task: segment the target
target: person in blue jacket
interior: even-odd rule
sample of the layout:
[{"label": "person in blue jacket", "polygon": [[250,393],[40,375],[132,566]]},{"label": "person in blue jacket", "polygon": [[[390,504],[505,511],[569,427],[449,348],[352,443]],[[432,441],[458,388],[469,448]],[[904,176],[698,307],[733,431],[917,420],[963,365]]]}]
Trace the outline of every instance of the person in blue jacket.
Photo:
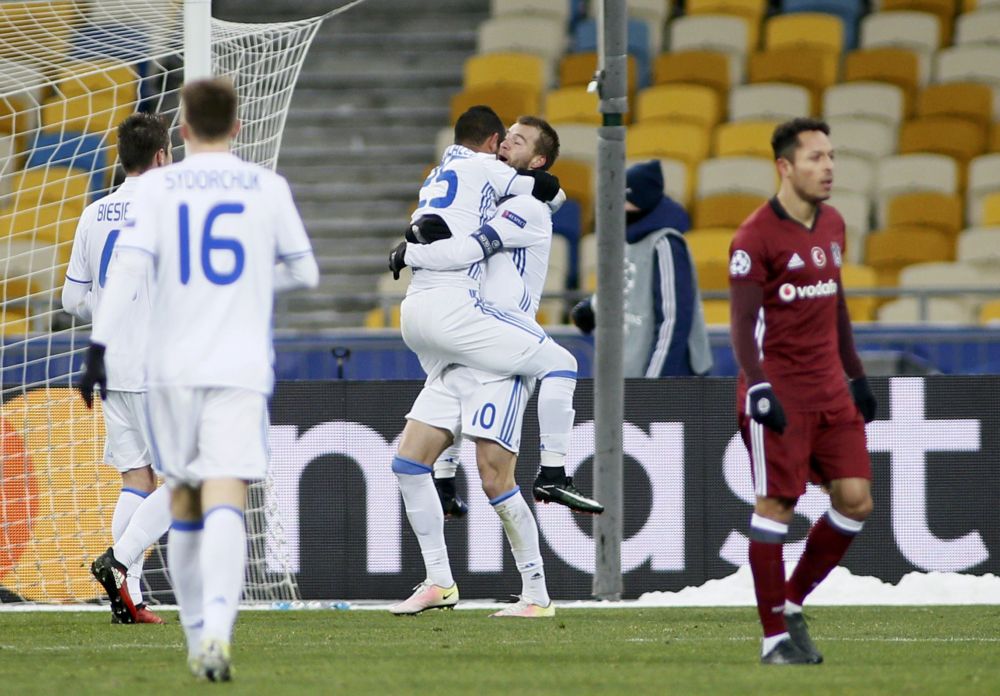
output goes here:
[{"label": "person in blue jacket", "polygon": [[[691,228],[690,218],[682,206],[665,194],[662,169],[657,159],[631,166],[626,173],[626,219],[624,376],[629,377],[654,377],[704,375],[711,370],[712,360],[694,264],[683,235]],[[594,297],[590,297],[575,306],[571,314],[574,324],[588,335],[596,325]]]}]

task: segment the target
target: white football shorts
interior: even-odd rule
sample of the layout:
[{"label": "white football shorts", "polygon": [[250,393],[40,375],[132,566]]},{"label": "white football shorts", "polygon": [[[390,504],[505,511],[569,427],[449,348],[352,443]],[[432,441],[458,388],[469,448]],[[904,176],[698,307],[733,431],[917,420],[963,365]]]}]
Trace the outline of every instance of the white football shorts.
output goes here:
[{"label": "white football shorts", "polygon": [[146,394],[142,392],[109,391],[107,399],[103,400],[102,405],[106,433],[104,455],[104,461],[121,473],[152,465],[152,459],[149,449],[149,435],[145,411]]},{"label": "white football shorts", "polygon": [[407,296],[401,304],[401,333],[408,347],[417,354],[430,382],[449,364],[464,365],[500,377],[519,375],[540,378],[552,372],[571,371],[575,373],[577,366],[572,354],[547,336],[544,330],[531,318],[523,314],[504,311],[480,299],[468,289],[442,287],[427,290]]},{"label": "white football shorts", "polygon": [[536,380],[519,376],[509,377],[496,377],[466,367],[454,366],[429,381],[419,394],[406,418],[450,431],[455,437],[464,436],[471,439],[484,439],[493,441],[514,454],[518,454],[525,410]]},{"label": "white football shorts", "polygon": [[263,393],[241,388],[160,386],[150,388],[147,396],[148,414],[154,463],[157,470],[171,486],[180,484],[195,486],[208,479],[234,478],[249,481],[264,479],[269,457],[267,441],[268,422],[267,399]]}]

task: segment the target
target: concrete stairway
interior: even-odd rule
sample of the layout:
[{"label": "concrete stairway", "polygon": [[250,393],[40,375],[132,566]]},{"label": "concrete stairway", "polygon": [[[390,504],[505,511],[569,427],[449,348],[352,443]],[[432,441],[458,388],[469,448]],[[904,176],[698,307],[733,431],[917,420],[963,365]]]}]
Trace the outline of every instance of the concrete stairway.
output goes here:
[{"label": "concrete stairway", "polygon": [[[372,0],[324,22],[306,58],[285,128],[278,168],[289,180],[314,245],[321,270],[321,283],[316,291],[295,293],[282,299],[275,317],[278,327],[308,330],[362,326],[366,311],[373,307],[377,277],[386,270],[387,253],[405,228],[425,168],[436,160],[435,139],[439,129],[448,125],[449,99],[461,86],[463,62],[475,49],[475,27],[488,16],[489,0]],[[240,21],[273,21],[319,15],[338,5],[333,1],[295,2],[231,0],[215,2],[215,16]]]}]

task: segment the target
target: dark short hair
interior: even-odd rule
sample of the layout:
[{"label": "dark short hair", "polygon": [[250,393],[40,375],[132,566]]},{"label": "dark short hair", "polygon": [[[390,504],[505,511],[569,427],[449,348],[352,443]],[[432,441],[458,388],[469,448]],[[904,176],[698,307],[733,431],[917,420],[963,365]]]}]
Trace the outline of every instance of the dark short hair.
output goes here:
[{"label": "dark short hair", "polygon": [[776,127],[772,136],[771,143],[775,160],[782,158],[794,162],[794,154],[800,143],[798,136],[801,132],[818,131],[830,135],[830,127],[826,122],[820,119],[806,118],[796,118],[780,124]]},{"label": "dark short hair", "polygon": [[454,133],[454,144],[466,146],[479,146],[495,133],[502,142],[506,130],[502,120],[491,107],[484,105],[475,105],[466,110],[456,121]]},{"label": "dark short hair", "polygon": [[225,78],[212,78],[195,81],[185,84],[181,91],[184,119],[197,138],[210,141],[222,139],[229,135],[236,121],[238,100],[236,91],[231,81]]},{"label": "dark short hair", "polygon": [[117,145],[119,160],[127,175],[141,173],[152,167],[156,155],[160,150],[169,151],[171,146],[168,125],[164,118],[158,114],[150,113],[134,113],[120,123],[117,129],[118,141]]},{"label": "dark short hair", "polygon": [[558,135],[554,128],[544,119],[533,116],[520,116],[517,120],[517,124],[538,128],[539,136],[535,148],[535,154],[544,156],[547,163],[540,169],[548,170],[555,162],[559,155],[560,143]]}]

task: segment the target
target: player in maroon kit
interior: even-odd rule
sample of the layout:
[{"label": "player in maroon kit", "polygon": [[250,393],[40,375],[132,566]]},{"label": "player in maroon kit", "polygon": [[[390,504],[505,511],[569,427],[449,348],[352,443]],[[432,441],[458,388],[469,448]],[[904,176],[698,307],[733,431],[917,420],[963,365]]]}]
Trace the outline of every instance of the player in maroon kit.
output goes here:
[{"label": "player in maroon kit", "polygon": [[[838,563],[872,510],[870,464],[863,423],[873,420],[877,406],[856,351],[839,272],[844,258],[845,224],[839,212],[824,203],[831,195],[835,158],[826,122],[796,118],[777,127],[771,141],[781,182],[777,195],[754,212],[736,232],[730,251],[731,335],[735,355],[741,369],[738,384],[739,425],[751,459],[756,502],[751,520],[749,557],[764,636],[761,661],[766,664],[817,664],[823,660],[810,639],[802,613],[803,600]],[[832,506],[810,531],[804,553],[787,584],[781,552],[798,498],[805,492],[807,481],[822,483],[829,492]]]}]

